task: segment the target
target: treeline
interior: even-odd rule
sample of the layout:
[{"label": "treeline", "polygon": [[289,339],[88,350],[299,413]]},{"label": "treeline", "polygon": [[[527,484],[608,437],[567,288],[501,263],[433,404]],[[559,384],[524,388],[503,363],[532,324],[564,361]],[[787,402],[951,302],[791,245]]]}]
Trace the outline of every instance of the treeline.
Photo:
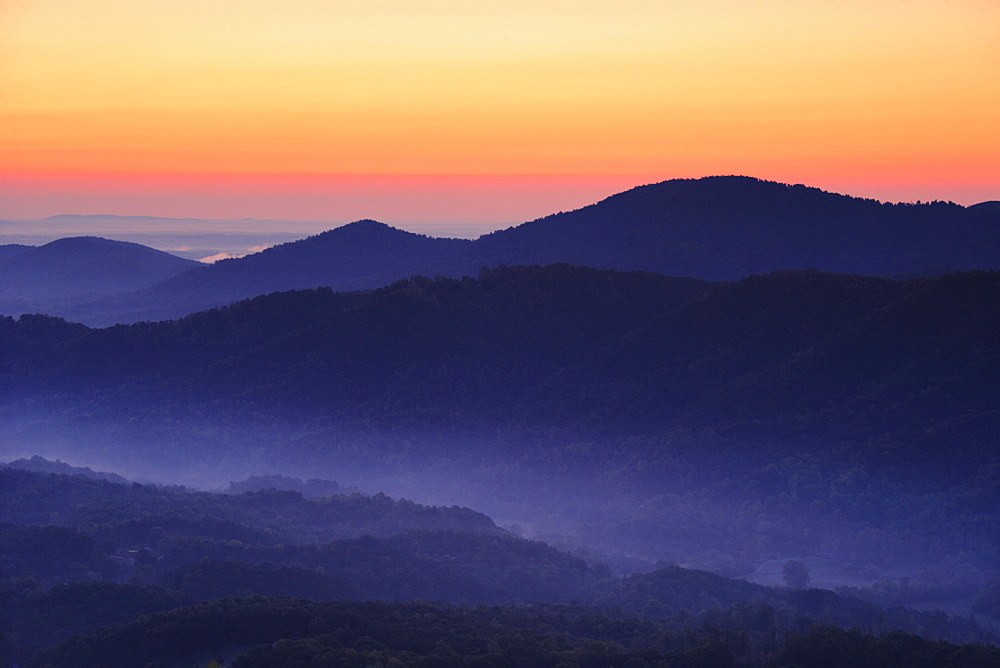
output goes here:
[{"label": "treeline", "polygon": [[[1000,518],[993,510],[998,493],[997,407],[1000,403],[1000,273],[972,272],[903,281],[802,271],[757,276],[727,284],[556,265],[485,270],[477,280],[413,278],[372,292],[303,291],[275,294],[175,321],[90,330],[41,316],[0,322],[0,418],[29,425],[11,436],[12,443],[57,442],[141,467],[182,467],[187,460],[221,468],[251,451],[262,468],[342,478],[395,478],[407,495],[466,486],[452,497],[506,518],[532,516],[545,535],[561,534],[569,548],[585,545],[741,575],[763,557],[829,552],[850,569],[936,566],[961,575],[970,567],[994,578],[1000,561]],[[319,534],[319,542],[353,534]]]},{"label": "treeline", "polygon": [[211,536],[220,539],[269,544],[325,541],[364,534],[389,535],[414,530],[435,530],[456,529],[469,532],[504,533],[486,516],[466,508],[424,506],[404,499],[394,500],[382,494],[371,496],[354,494],[305,499],[301,492],[269,489],[232,495],[136,484],[125,485],[75,476],[44,474],[15,469],[0,470],[0,522],[61,525],[81,529],[101,540],[110,540],[120,544],[150,543],[151,532],[175,536]]},{"label": "treeline", "polygon": [[731,437],[779,440],[822,435],[829,442],[865,440],[876,434],[910,442],[911,449],[957,448],[962,455],[982,452],[982,443],[993,438],[1000,345],[998,330],[1000,273],[976,272],[905,281],[805,272],[783,272],[720,285],[648,274],[611,272],[558,265],[485,270],[478,280],[413,278],[373,292],[337,294],[325,289],[275,294],[170,322],[83,331],[59,321],[6,322],[0,328],[2,384],[8,409],[44,406],[68,416],[85,409],[91,422],[104,412],[129,415],[135,421],[263,417],[293,428],[321,419],[332,426],[429,427],[451,425],[527,424],[640,433],[666,429],[712,428]]},{"label": "treeline", "polygon": [[945,665],[988,666],[1000,660],[998,648],[981,645],[958,646],[899,632],[881,635],[801,621],[799,628],[778,631],[773,624],[772,611],[766,606],[749,606],[656,622],[615,616],[591,608],[546,605],[523,608],[456,608],[422,604],[386,603],[318,603],[292,599],[224,598],[207,604],[151,615],[124,626],[107,628],[69,639],[42,654],[40,662],[61,665],[143,665],[153,661],[167,662],[188,661],[195,656],[214,656],[237,666],[310,665],[381,666],[559,666],[737,666]]},{"label": "treeline", "polygon": [[267,489],[283,490],[300,492],[306,497],[323,497],[349,493],[356,490],[343,490],[336,481],[313,478],[304,481],[298,478],[277,474],[253,475],[242,481],[231,481],[226,492],[233,493],[254,492]]},{"label": "treeline", "polygon": [[[299,642],[303,631],[288,631],[272,621],[267,632],[280,634],[266,641],[243,637],[254,628],[254,610],[291,606],[284,618],[301,618],[321,637],[340,623],[316,613],[311,603],[225,597],[261,595],[315,600],[432,600],[467,606],[496,605],[489,614],[518,617],[524,605],[570,604],[573,618],[596,626],[553,630],[544,614],[530,624],[518,621],[511,632],[518,639],[527,627],[544,647],[552,647],[551,634],[572,636],[557,647],[565,660],[585,660],[594,640],[623,643],[613,654],[658,662],[689,653],[740,657],[778,651],[777,640],[821,622],[847,627],[862,626],[877,633],[899,630],[962,643],[989,641],[990,633],[969,618],[881,606],[824,590],[794,591],[768,588],[703,572],[672,567],[622,579],[541,542],[523,540],[499,531],[410,530],[331,541],[290,540],[269,528],[235,523],[228,500],[244,504],[242,519],[270,523],[280,512],[308,516],[308,506],[333,499],[306,500],[298,493],[272,490],[238,495],[217,495],[139,485],[124,486],[88,478],[8,469],[0,472],[0,505],[10,522],[0,526],[0,657],[21,664],[59,642],[41,661],[55,663],[129,665],[140,650],[149,661],[168,661],[179,653],[213,651],[218,647],[288,639],[279,649],[297,654],[323,650],[356,650],[357,638],[334,646],[328,638]],[[340,509],[354,527],[380,522],[370,503],[391,515],[397,504],[383,497],[355,497],[358,503]],[[177,611],[175,616],[137,619],[142,615],[200,603],[194,610],[221,616],[183,642],[173,636],[206,621],[181,621],[189,612]],[[435,644],[431,651],[380,641],[402,653],[382,656],[407,662],[445,649]],[[544,661],[511,639],[507,662]],[[608,634],[608,629],[656,628],[641,638]],[[247,657],[265,663],[284,656],[275,647]],[[452,644],[447,656],[477,654],[474,644]],[[437,608],[430,614],[467,616],[469,609]],[[201,515],[185,515],[192,499],[201,501]],[[494,635],[505,633],[503,622],[490,622]],[[113,520],[99,522],[103,507]],[[653,647],[661,654],[643,654]]]},{"label": "treeline", "polygon": [[6,463],[0,463],[0,469],[9,468],[19,469],[44,473],[56,473],[68,475],[76,475],[96,479],[101,479],[120,484],[131,484],[129,480],[117,474],[103,471],[95,471],[87,467],[76,467],[59,460],[51,461],[37,455],[30,458],[22,458]]},{"label": "treeline", "polygon": [[748,602],[765,602],[785,612],[785,623],[802,614],[846,626],[859,625],[878,630],[899,629],[966,641],[987,639],[986,632],[971,620],[896,607],[887,611],[876,604],[822,590],[800,592],[776,590],[704,572],[673,567],[619,579],[611,577],[606,568],[595,567],[543,543],[510,537],[447,532],[414,532],[382,538],[366,537],[318,545],[265,545],[213,538],[161,538],[157,547],[134,550],[127,563],[95,546],[88,536],[63,528],[0,525],[0,539],[5,556],[0,563],[5,573],[20,580],[63,581],[107,579],[157,586],[197,600],[252,593],[318,599],[441,600],[456,604],[524,605],[543,602],[566,603],[574,601],[648,618],[665,618],[688,611],[726,608]]}]

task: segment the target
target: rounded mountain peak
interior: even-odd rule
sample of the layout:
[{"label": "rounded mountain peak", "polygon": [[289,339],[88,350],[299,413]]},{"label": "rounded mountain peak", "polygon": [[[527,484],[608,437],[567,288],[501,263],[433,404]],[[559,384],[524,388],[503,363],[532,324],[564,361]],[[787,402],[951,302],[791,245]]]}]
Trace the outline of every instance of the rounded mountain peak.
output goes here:
[{"label": "rounded mountain peak", "polygon": [[381,236],[393,235],[402,236],[408,236],[413,234],[372,219],[361,219],[320,233],[315,237],[324,238],[334,238],[370,236],[378,235]]}]

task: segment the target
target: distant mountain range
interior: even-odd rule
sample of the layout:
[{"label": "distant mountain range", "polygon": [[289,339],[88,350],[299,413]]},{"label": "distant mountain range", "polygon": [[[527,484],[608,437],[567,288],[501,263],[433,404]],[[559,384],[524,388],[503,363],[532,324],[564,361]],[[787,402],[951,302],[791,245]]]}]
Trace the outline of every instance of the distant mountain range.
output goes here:
[{"label": "distant mountain range", "polygon": [[[712,280],[735,280],[748,275],[787,269],[809,269],[867,275],[906,275],[962,269],[991,269],[1000,266],[1000,205],[992,201],[966,208],[952,203],[890,204],[829,193],[817,189],[733,176],[671,181],[638,187],[575,211],[553,215],[489,234],[474,241],[432,238],[399,230],[371,220],[360,221],[299,241],[283,244],[246,257],[180,271],[172,264],[155,286],[150,281],[152,272],[117,267],[116,279],[64,258],[60,276],[78,276],[72,292],[59,291],[66,278],[9,283],[0,312],[15,313],[26,307],[94,325],[171,318],[269,292],[327,286],[340,290],[376,288],[413,275],[457,277],[476,274],[481,267],[544,264],[562,262],[606,269],[646,271]],[[24,267],[43,261],[20,251],[10,251]],[[81,299],[79,293],[113,291],[119,294]]]}]

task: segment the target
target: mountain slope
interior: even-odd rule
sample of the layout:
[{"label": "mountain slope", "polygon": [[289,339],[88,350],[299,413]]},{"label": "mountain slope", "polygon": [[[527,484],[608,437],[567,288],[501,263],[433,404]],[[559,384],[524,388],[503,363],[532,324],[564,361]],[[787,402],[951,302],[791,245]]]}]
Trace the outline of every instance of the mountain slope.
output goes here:
[{"label": "mountain slope", "polygon": [[[994,379],[1000,368],[1000,272],[966,272],[930,279],[901,281],[813,272],[779,272],[719,286],[695,300],[654,317],[588,364],[567,369],[529,398],[540,415],[551,409],[554,401],[571,415],[601,415],[627,424],[631,422],[707,426],[765,437],[839,433],[857,440],[879,431],[903,435],[915,442],[926,439],[925,430],[961,430],[968,438],[992,439],[999,414],[993,403],[1000,398]],[[608,392],[612,377],[629,392]],[[558,394],[555,388],[576,388],[572,394]],[[569,404],[577,397],[586,401],[579,405]]]},{"label": "mountain slope", "polygon": [[[352,421],[447,423],[460,417],[474,422],[512,419],[583,428],[612,425],[643,429],[713,426],[788,436],[821,428],[835,434],[875,428],[916,434],[930,427],[956,429],[967,436],[986,437],[997,416],[1000,391],[990,379],[1000,371],[1000,273],[975,272],[904,281],[810,272],[783,272],[720,285],[643,273],[624,273],[557,265],[485,271],[478,280],[412,279],[369,293],[336,293],[326,290],[275,294],[172,322],[95,330],[73,339],[51,336],[52,346],[12,355],[4,365],[10,396],[69,392],[113,411],[114,406],[141,413],[143,402],[198,407],[208,403],[292,416],[340,415]],[[16,342],[21,326],[11,322],[4,336]]]},{"label": "mountain slope", "polygon": [[[731,176],[669,181],[638,187],[575,211],[556,214],[482,237],[474,241],[431,238],[399,230],[371,220],[355,222],[310,238],[277,246],[256,254],[193,269],[136,292],[82,300],[50,301],[34,309],[95,325],[173,318],[268,292],[326,286],[341,290],[376,288],[413,275],[457,277],[476,274],[481,267],[562,263],[628,271],[637,270],[714,280],[734,280],[753,274],[789,269],[808,269],[868,275],[912,275],[920,272],[941,273],[943,269],[992,269],[1000,265],[1000,212],[989,202],[966,208],[950,203],[890,204],[750,178]],[[14,314],[25,306],[10,302],[3,310]],[[134,288],[124,282],[113,290],[122,294]]]},{"label": "mountain slope", "polygon": [[29,248],[0,261],[0,298],[29,300],[83,295],[90,293],[109,293],[133,290],[149,286],[196,266],[196,262],[137,244],[92,237],[75,237],[57,240],[39,247]]},{"label": "mountain slope", "polygon": [[[425,272],[428,268],[446,263],[473,242],[456,239],[438,239],[403,231],[375,221],[362,220],[302,240],[279,245],[249,256],[196,267],[139,292],[96,301],[77,310],[60,310],[58,314],[70,317],[78,314],[87,321],[108,324],[119,321],[168,319],[262,294],[286,290],[330,286],[345,290],[381,287],[394,280]],[[90,314],[112,313],[111,317]]]},{"label": "mountain slope", "polygon": [[342,289],[378,287],[394,279],[411,275],[445,260],[471,243],[466,240],[433,238],[400,230],[372,220],[361,220],[300,241],[283,244],[244,258],[223,261],[166,281],[152,293],[165,293],[204,289],[205,282],[226,299],[238,299],[276,291],[335,285]]},{"label": "mountain slope", "polygon": [[478,279],[409,279],[369,292],[338,293],[325,289],[276,293],[173,321],[91,329],[43,316],[0,319],[0,445],[12,456],[35,452],[105,468],[113,462],[191,477],[275,472],[379,483],[381,490],[449,505],[457,500],[523,526],[525,522],[619,554],[707,565],[728,554],[724,572],[740,572],[742,561],[828,552],[852,566],[970,563],[994,570],[998,560],[996,499],[1000,385],[1000,273],[974,272],[905,281],[794,270],[719,284],[663,276],[556,265],[485,270]]},{"label": "mountain slope", "polygon": [[931,267],[962,269],[995,269],[1000,263],[1000,213],[986,206],[965,208],[951,203],[891,204],[845,196],[799,185],[792,186],[745,177],[728,176],[672,181],[638,187],[575,211],[553,215],[479,238],[465,268],[498,264],[541,264],[563,262],[603,268],[650,271],[716,280],[733,280],[752,274],[787,269],[808,269],[857,274],[903,274]]}]

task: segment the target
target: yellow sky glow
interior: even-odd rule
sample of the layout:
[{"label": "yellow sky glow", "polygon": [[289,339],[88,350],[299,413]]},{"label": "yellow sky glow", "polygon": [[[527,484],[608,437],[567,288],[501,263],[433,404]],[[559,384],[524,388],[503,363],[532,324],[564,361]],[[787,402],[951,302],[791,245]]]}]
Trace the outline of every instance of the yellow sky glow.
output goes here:
[{"label": "yellow sky glow", "polygon": [[[406,2],[86,0],[0,0],[0,174],[65,183],[99,174],[178,175],[434,175],[643,176],[648,180],[732,172],[821,185],[891,183],[929,189],[924,199],[947,198],[949,192],[1000,193],[1000,5],[976,0],[731,0],[635,2]],[[45,206],[10,188],[0,191],[0,216]]]}]

